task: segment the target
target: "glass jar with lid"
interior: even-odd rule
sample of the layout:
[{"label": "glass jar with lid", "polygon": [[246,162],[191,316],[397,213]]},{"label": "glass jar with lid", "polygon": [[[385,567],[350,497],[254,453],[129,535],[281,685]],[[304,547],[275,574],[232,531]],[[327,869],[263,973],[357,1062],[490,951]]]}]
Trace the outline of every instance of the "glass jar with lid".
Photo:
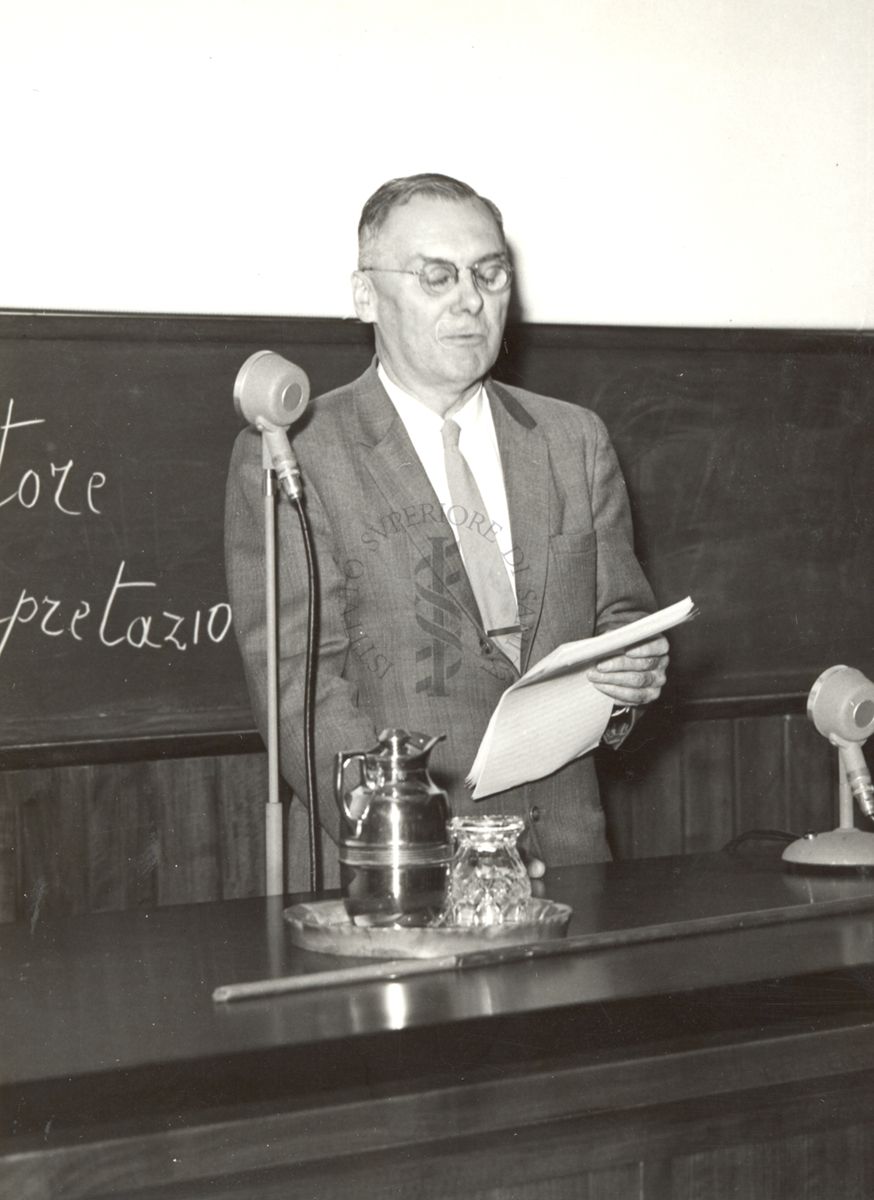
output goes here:
[{"label": "glass jar with lid", "polygon": [[518,839],[524,828],[522,817],[498,815],[452,817],[448,825],[454,844],[447,897],[443,920],[447,924],[464,927],[480,927],[525,921],[531,893],[530,880],[518,850]]}]

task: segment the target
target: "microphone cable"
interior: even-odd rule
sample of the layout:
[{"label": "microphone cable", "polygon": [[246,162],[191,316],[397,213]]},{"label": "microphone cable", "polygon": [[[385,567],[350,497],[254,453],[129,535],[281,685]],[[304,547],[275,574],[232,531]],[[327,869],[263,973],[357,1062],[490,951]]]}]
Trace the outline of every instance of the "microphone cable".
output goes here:
[{"label": "microphone cable", "polygon": [[298,515],[305,553],[308,581],[308,601],[305,657],[303,722],[304,726],[304,752],[309,828],[308,848],[309,852],[310,891],[316,893],[322,890],[322,869],[318,798],[315,767],[314,730],[314,707],[316,640],[316,611],[317,577],[310,528],[302,498],[299,494],[290,498]]}]

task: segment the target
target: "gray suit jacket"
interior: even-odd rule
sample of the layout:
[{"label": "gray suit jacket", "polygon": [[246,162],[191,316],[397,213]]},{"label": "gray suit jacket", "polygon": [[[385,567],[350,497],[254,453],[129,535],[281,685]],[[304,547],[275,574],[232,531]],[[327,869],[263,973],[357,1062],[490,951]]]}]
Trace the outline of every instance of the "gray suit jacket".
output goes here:
[{"label": "gray suit jacket", "polygon": [[[320,600],[315,739],[320,818],[329,839],[324,844],[325,883],[335,883],[338,816],[333,790],[333,760],[338,750],[370,749],[386,726],[447,736],[431,756],[432,775],[448,791],[453,811],[521,813],[528,824],[530,849],[550,866],[609,858],[592,756],[580,758],[548,778],[474,803],[464,782],[493,709],[505,688],[518,676],[515,667],[486,638],[453,535],[404,427],[372,367],[358,380],[318,399],[294,435],[314,542]],[[653,597],[634,554],[626,490],[606,430],[597,415],[582,408],[488,380],[487,385],[503,465],[513,539],[520,618],[524,624],[522,670],[561,644],[621,625],[653,609]],[[266,730],[263,504],[260,434],[246,428],[235,443],[227,487],[226,558],[231,604],[256,720]],[[297,514],[285,503],[278,514],[281,770],[297,796],[306,796],[302,727],[307,575]],[[291,814],[292,886],[307,887],[306,817],[302,804],[294,802]]]}]

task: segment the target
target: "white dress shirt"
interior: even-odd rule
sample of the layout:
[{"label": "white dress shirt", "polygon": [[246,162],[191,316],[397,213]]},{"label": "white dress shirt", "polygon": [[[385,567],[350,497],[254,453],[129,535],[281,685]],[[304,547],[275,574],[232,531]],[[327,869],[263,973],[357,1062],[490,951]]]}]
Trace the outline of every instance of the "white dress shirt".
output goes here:
[{"label": "white dress shirt", "polygon": [[[451,417],[460,427],[459,448],[475,478],[511,583],[514,587],[514,560],[512,536],[501,460],[490,405],[484,388],[481,384],[476,393]],[[446,475],[442,434],[444,419],[426,405],[394,383],[379,363],[378,376],[404,425],[458,543],[458,531],[451,514],[452,504]]]}]

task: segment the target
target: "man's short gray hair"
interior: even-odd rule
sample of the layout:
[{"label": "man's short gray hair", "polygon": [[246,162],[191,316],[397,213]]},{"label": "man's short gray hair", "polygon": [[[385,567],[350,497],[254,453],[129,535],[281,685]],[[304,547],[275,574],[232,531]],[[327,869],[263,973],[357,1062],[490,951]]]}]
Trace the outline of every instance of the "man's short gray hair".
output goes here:
[{"label": "man's short gray hair", "polygon": [[493,217],[501,237],[505,241],[502,214],[495,204],[462,181],[438,173],[425,173],[389,180],[376,190],[363,207],[358,229],[359,251],[359,265],[364,267],[366,256],[393,209],[405,204],[418,195],[434,198],[458,201],[475,201],[484,205]]}]

